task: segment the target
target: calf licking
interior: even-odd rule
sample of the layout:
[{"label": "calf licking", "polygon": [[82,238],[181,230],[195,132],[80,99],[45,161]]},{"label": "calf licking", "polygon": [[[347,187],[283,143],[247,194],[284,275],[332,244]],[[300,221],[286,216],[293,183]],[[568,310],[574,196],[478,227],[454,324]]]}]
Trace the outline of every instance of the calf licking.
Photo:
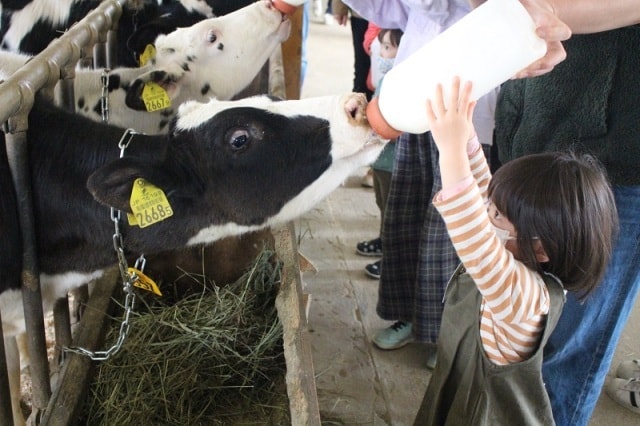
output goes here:
[{"label": "calf licking", "polygon": [[[138,66],[138,57],[148,44],[152,44],[158,35],[170,33],[177,28],[189,26],[204,19],[224,15],[250,4],[253,0],[164,0],[160,2],[153,0],[133,0],[125,3],[118,25],[117,64],[132,67]],[[40,53],[56,38],[100,5],[101,0],[0,0],[0,45],[2,49],[34,55]]]},{"label": "calf licking", "polygon": [[[202,21],[190,27],[177,29],[170,34],[159,36],[156,42],[157,55],[143,68],[117,68],[104,75],[101,70],[77,69],[74,84],[77,112],[98,121],[103,120],[103,86],[108,90],[109,122],[115,125],[134,129],[139,132],[153,134],[166,132],[178,106],[186,100],[198,100],[205,101],[212,97],[224,100],[230,99],[251,82],[274,51],[290,35],[290,21],[274,8],[270,1],[259,1],[227,15]],[[164,89],[172,104],[169,108],[148,112],[143,95],[143,90],[148,83],[156,83]],[[31,57],[10,52],[0,52],[0,78],[6,78],[26,63]]]},{"label": "calf licking", "polygon": [[[364,116],[365,98],[359,94],[346,95],[277,102],[263,96],[234,101],[187,102],[180,107],[175,123],[167,135],[134,135],[121,159],[118,144],[125,130],[75,116],[38,98],[29,117],[30,126],[27,133],[42,293],[45,312],[50,310],[55,300],[74,288],[102,275],[104,269],[117,262],[112,240],[113,226],[109,214],[109,206],[131,213],[130,199],[135,180],[140,178],[164,191],[173,214],[160,222],[142,228],[122,221],[123,244],[127,255],[134,256],[209,243],[231,235],[238,235],[288,221],[304,213],[332,191],[351,173],[375,160],[384,145],[367,124]],[[17,223],[16,202],[3,145],[0,151],[0,180],[3,196],[0,202],[0,251],[0,307],[13,396],[19,395],[19,360],[14,337],[24,332],[20,286],[21,244]],[[14,415],[20,420],[19,401],[13,401]]]}]

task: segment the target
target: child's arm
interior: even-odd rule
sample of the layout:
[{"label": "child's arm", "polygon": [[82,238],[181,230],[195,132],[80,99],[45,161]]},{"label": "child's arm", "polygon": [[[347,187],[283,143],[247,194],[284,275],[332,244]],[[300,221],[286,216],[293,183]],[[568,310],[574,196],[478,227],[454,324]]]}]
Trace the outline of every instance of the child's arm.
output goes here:
[{"label": "child's arm", "polygon": [[447,108],[444,103],[441,86],[427,108],[427,116],[434,140],[439,149],[443,189],[434,199],[434,204],[444,219],[451,239],[460,258],[483,296],[482,318],[480,324],[483,347],[490,360],[497,364],[518,362],[528,357],[536,348],[548,308],[548,295],[542,277],[517,261],[498,239],[491,225],[483,199],[490,178],[490,174],[482,150],[474,146],[474,138],[468,146],[469,135],[473,135],[471,116],[473,104],[469,99],[470,85],[465,85],[460,91],[460,83],[457,78],[452,85],[452,94],[448,104],[453,108]]}]

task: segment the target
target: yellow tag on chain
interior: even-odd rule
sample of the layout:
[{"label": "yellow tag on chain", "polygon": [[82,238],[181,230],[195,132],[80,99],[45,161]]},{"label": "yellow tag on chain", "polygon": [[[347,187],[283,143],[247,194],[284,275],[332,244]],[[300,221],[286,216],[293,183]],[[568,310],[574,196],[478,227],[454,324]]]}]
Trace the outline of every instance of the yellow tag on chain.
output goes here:
[{"label": "yellow tag on chain", "polygon": [[139,66],[141,67],[145,66],[148,62],[156,56],[156,50],[153,44],[148,44],[143,52],[139,57]]},{"label": "yellow tag on chain", "polygon": [[135,274],[136,279],[133,283],[134,287],[140,288],[153,293],[159,296],[163,296],[161,292],[155,281],[137,269],[129,266],[128,270],[129,274]]},{"label": "yellow tag on chain", "polygon": [[130,204],[133,214],[128,214],[129,225],[138,225],[141,229],[148,226],[164,220],[174,214],[166,196],[162,190],[141,178],[137,178],[134,183],[130,199]]},{"label": "yellow tag on chain", "polygon": [[165,89],[156,83],[152,82],[147,82],[144,87],[141,96],[146,108],[147,112],[153,112],[165,109],[171,106],[171,100],[168,95]]}]

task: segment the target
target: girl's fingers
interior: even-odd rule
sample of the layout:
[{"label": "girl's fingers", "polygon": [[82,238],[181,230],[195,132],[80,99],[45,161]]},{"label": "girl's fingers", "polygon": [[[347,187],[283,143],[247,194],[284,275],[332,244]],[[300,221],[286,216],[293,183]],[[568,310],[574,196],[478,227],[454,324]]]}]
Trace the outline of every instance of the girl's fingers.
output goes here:
[{"label": "girl's fingers", "polygon": [[460,87],[460,78],[457,76],[455,76],[452,82],[450,95],[448,104],[450,109],[454,110],[454,111],[458,109],[459,105]]},{"label": "girl's fingers", "polygon": [[466,81],[463,86],[459,97],[459,105],[461,106],[465,106],[469,104],[471,95],[472,85],[470,81]]},{"label": "girl's fingers", "polygon": [[472,118],[475,107],[477,102],[475,101],[471,101],[468,105],[467,116],[467,120],[468,122],[472,122]]},{"label": "girl's fingers", "polygon": [[443,115],[446,110],[443,100],[443,89],[442,84],[438,83],[436,87],[435,94],[435,100],[434,98],[435,106],[435,111],[437,116],[439,117]]},{"label": "girl's fingers", "polygon": [[427,121],[430,125],[436,121],[436,116],[434,112],[432,103],[430,99],[427,99],[427,103],[426,110]]}]

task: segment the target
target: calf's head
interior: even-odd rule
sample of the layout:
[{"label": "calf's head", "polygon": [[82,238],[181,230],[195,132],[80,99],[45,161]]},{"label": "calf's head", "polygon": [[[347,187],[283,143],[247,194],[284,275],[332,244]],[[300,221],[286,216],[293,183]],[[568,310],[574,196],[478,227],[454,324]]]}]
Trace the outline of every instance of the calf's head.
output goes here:
[{"label": "calf's head", "polygon": [[360,93],[292,101],[275,101],[265,96],[227,102],[212,100],[207,103],[188,102],[180,107],[176,123],[169,135],[170,140],[165,157],[153,161],[126,156],[101,168],[89,178],[88,189],[99,202],[129,212],[129,200],[134,180],[141,177],[164,190],[173,208],[174,216],[154,226],[165,226],[173,233],[184,231],[185,245],[205,243],[290,220],[302,214],[331,192],[348,176],[360,167],[372,163],[380,152],[384,144],[371,130],[364,116],[365,98]]},{"label": "calf's head", "polygon": [[172,99],[179,97],[181,92],[222,99],[229,99],[244,88],[250,83],[273,52],[289,35],[291,23],[288,19],[272,6],[271,1],[259,1],[250,5],[224,16],[207,19],[186,28],[180,28],[169,34],[158,36],[155,43],[156,55],[152,62],[152,70],[142,75],[133,82],[126,100],[127,105],[134,109],[144,109],[144,104],[141,98],[143,87],[149,81],[162,85]]}]

